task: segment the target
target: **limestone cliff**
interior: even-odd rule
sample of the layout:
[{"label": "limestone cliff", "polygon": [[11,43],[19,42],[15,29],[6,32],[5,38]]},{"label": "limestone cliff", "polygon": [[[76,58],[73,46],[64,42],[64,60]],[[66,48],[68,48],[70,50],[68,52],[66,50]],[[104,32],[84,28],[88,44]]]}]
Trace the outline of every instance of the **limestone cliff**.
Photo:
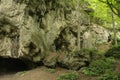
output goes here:
[{"label": "limestone cliff", "polygon": [[[49,64],[49,59],[47,65],[47,60],[44,58],[48,55],[53,54],[50,52],[63,51],[70,52],[78,50],[77,49],[77,32],[78,26],[81,26],[81,34],[80,38],[81,42],[81,47],[86,48],[92,48],[96,46],[96,44],[98,44],[102,42],[107,42],[109,34],[105,29],[100,27],[101,26],[93,25],[95,26],[89,24],[89,18],[82,8],[79,10],[76,5],[77,2],[71,3],[67,2],[63,0],[1,0],[0,3],[0,56],[6,57],[19,58],[25,58],[35,62],[43,61],[44,65],[51,66],[57,64],[54,62]],[[63,61],[63,65],[64,64],[68,63],[69,65],[73,63],[72,62],[68,62],[64,63]],[[83,22],[81,24],[80,20],[81,21]],[[54,61],[56,61],[55,57]],[[81,6],[78,7],[82,7],[82,4]],[[50,58],[51,59],[53,60],[54,59]],[[56,56],[57,52],[55,55]],[[67,58],[66,54],[65,55]]]}]

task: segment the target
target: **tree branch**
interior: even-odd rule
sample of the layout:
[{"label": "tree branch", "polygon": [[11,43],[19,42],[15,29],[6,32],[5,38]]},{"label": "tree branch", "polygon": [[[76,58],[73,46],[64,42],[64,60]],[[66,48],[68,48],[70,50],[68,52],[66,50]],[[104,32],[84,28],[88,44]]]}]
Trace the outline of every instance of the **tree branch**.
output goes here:
[{"label": "tree branch", "polygon": [[[113,4],[109,3],[109,1],[107,0],[107,4],[111,10],[115,15],[117,15],[118,17],[120,17],[120,15],[117,13],[119,10]],[[115,10],[117,10],[117,12]],[[114,10],[114,9],[116,9]]]},{"label": "tree branch", "polygon": [[[109,2],[109,0],[103,1],[103,0],[99,0],[100,2],[107,4],[113,13],[119,17],[120,17],[120,15],[119,15],[119,9],[116,8],[113,4]],[[116,9],[114,10],[114,9]],[[115,11],[115,10],[117,10]],[[116,12],[117,11],[117,12]]]},{"label": "tree branch", "polygon": [[102,0],[98,0],[101,2],[107,4],[107,2]]}]

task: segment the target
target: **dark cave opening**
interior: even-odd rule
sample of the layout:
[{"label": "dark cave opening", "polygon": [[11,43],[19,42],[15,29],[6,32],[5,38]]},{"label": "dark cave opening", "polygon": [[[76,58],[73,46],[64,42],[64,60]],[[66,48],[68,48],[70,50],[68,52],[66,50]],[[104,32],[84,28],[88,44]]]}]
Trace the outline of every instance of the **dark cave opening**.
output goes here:
[{"label": "dark cave opening", "polygon": [[13,58],[6,58],[0,57],[0,75],[6,74],[10,74],[18,72],[23,71],[29,70],[33,68],[33,65],[35,67],[34,63],[28,60],[25,60]]}]

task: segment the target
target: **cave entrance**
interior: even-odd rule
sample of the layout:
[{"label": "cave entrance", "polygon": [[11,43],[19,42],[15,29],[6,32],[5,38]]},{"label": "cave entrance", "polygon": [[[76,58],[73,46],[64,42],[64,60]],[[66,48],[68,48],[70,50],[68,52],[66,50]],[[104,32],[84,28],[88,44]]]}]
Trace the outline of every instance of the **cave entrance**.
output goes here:
[{"label": "cave entrance", "polygon": [[5,74],[10,74],[15,73],[21,71],[31,70],[30,69],[30,68],[28,64],[29,62],[29,64],[33,64],[34,63],[26,60],[17,59],[13,58],[4,58],[0,57],[0,75]]}]

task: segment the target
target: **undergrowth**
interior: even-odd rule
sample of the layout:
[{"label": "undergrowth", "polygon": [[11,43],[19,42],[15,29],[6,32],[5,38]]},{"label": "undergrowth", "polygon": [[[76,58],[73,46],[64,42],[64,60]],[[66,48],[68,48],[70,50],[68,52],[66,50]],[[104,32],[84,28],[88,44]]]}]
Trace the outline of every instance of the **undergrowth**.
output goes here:
[{"label": "undergrowth", "polygon": [[79,74],[78,73],[74,71],[69,71],[71,72],[65,73],[63,74],[56,78],[58,79],[55,80],[78,80],[79,78]]},{"label": "undergrowth", "polygon": [[120,74],[116,73],[112,71],[107,71],[101,76],[96,80],[120,80]]},{"label": "undergrowth", "polygon": [[108,70],[113,70],[114,68],[115,59],[111,57],[112,58],[105,58],[92,61],[88,67],[83,67],[81,70],[83,74],[90,76],[97,76],[101,74],[103,74]]},{"label": "undergrowth", "polygon": [[105,56],[110,57],[111,56],[115,58],[120,58],[120,45],[116,46],[114,46],[107,51],[105,55]]}]

